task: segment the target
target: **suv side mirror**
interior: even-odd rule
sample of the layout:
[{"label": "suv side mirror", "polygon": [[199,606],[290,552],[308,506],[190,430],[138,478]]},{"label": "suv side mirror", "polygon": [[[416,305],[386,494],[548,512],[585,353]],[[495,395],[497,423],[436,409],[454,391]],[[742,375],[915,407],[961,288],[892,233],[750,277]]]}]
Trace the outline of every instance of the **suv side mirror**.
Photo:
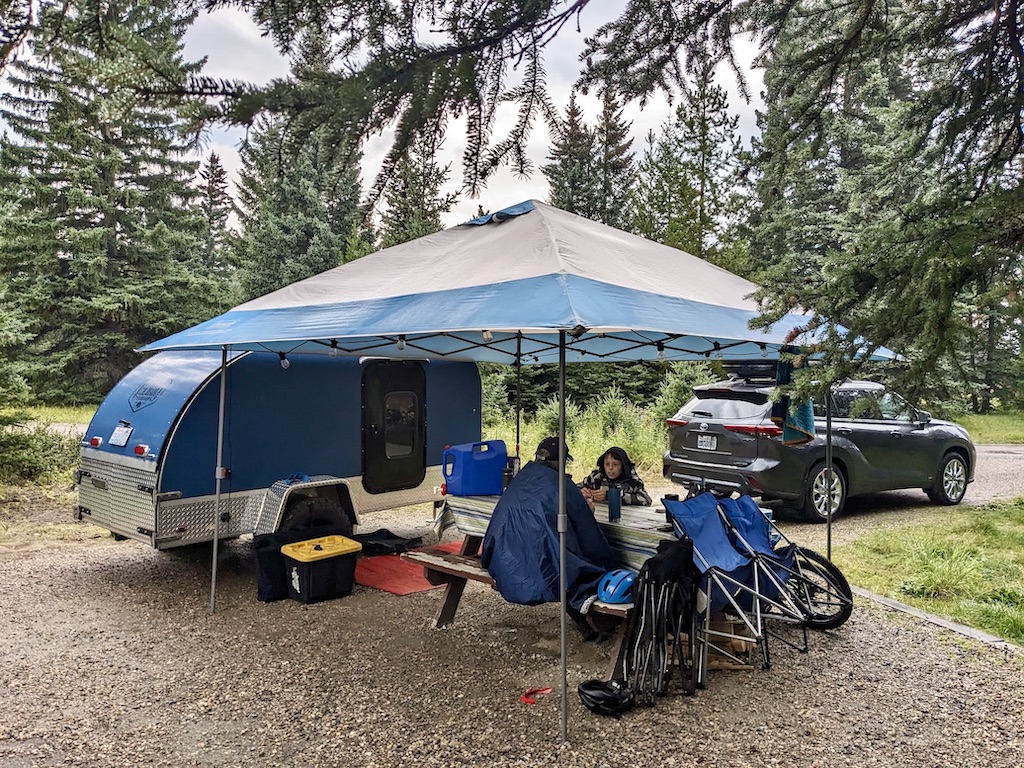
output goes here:
[{"label": "suv side mirror", "polygon": [[930,412],[922,410],[917,410],[916,415],[917,421],[922,424],[926,424],[930,422],[932,417]]}]

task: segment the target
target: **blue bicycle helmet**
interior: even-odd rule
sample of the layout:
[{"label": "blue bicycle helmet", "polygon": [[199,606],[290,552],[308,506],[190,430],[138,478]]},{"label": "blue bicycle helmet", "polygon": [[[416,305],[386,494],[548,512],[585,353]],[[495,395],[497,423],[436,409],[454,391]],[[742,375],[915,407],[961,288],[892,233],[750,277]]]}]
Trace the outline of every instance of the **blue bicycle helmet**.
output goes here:
[{"label": "blue bicycle helmet", "polygon": [[627,569],[616,569],[605,574],[600,581],[598,591],[598,599],[606,603],[629,603],[632,599],[632,589],[637,577],[636,573]]}]

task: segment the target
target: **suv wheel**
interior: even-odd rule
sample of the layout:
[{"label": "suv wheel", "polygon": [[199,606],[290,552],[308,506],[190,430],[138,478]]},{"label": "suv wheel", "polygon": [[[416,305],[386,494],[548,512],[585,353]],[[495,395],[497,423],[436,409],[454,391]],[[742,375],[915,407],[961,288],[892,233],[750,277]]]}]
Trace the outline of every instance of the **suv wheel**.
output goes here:
[{"label": "suv wheel", "polygon": [[824,462],[818,462],[811,469],[804,489],[802,510],[805,520],[820,523],[828,521],[828,505],[831,500],[832,512],[832,519],[838,518],[842,514],[846,501],[846,488],[845,479],[841,471],[833,464],[831,488],[831,495],[828,491],[826,466]]},{"label": "suv wheel", "polygon": [[932,487],[925,490],[933,503],[941,505],[956,505],[962,500],[965,494],[967,485],[967,468],[961,454],[952,453],[946,455]]}]

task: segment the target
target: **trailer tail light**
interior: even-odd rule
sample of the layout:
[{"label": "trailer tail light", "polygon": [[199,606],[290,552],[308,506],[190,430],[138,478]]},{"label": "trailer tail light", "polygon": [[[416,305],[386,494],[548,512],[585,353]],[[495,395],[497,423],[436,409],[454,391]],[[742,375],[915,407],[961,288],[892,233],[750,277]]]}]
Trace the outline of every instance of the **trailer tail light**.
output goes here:
[{"label": "trailer tail light", "polygon": [[735,433],[771,438],[782,436],[782,429],[774,424],[768,425],[725,425],[724,428]]},{"label": "trailer tail light", "polygon": [[442,495],[447,495],[447,485],[446,483],[442,483],[441,487],[440,485],[440,490]]},{"label": "trailer tail light", "polygon": [[92,436],[89,441],[90,446],[95,447],[100,447],[103,442],[103,438],[98,436]]},{"label": "trailer tail light", "polygon": [[139,444],[135,446],[134,451],[135,455],[144,456],[149,452],[149,446],[144,444]]}]

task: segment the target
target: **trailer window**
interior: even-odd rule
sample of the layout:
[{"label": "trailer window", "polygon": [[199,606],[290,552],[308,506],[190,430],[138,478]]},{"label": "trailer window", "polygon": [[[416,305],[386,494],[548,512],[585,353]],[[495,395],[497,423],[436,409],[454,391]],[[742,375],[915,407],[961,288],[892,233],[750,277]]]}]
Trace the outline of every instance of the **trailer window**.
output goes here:
[{"label": "trailer window", "polygon": [[387,458],[403,458],[411,455],[415,449],[418,425],[420,418],[418,398],[412,391],[389,392],[385,398],[385,450]]}]

